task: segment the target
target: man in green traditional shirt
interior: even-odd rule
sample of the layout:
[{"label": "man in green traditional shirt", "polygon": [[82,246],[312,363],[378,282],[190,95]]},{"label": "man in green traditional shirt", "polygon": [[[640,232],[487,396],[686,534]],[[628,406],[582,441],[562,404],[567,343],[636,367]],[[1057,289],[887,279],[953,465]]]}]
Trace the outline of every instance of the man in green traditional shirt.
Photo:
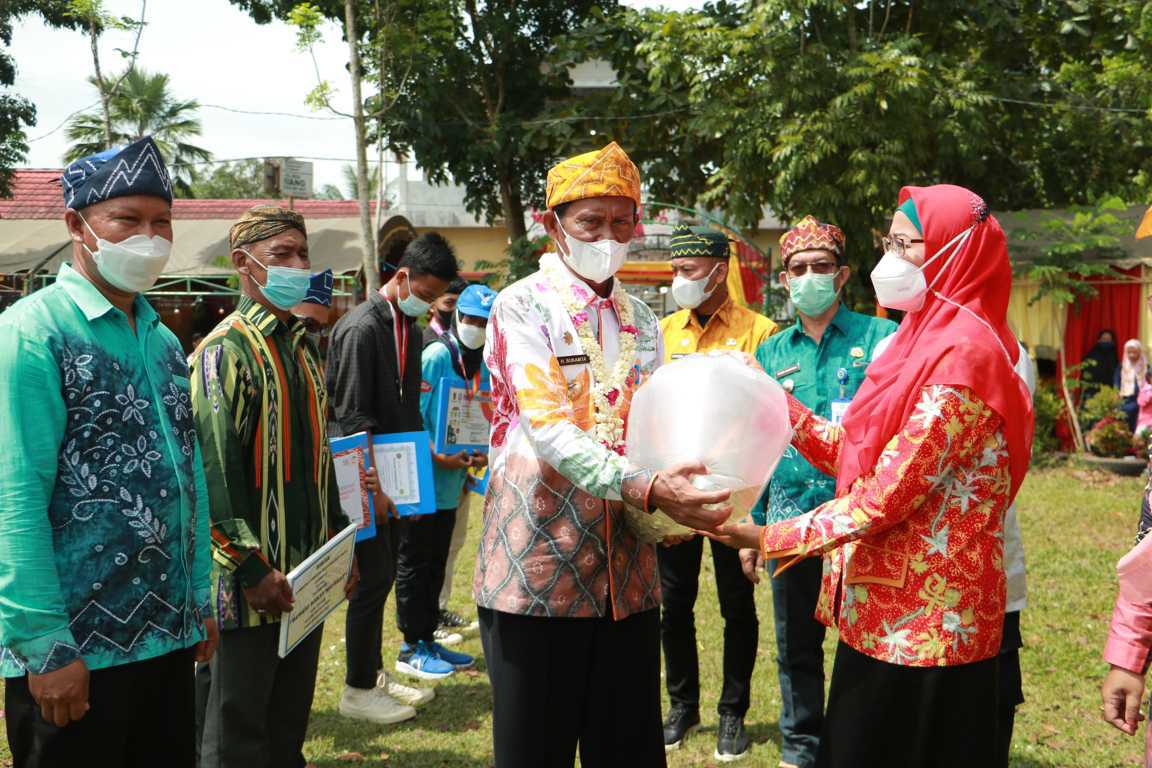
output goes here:
[{"label": "man in green traditional shirt", "polygon": [[0,454],[0,674],[5,678],[3,716],[14,768],[70,768],[81,765],[194,767],[193,661],[207,662],[217,641],[210,610],[208,502],[189,402],[188,372],[180,344],[144,296],[166,268],[173,238],[171,179],[151,136],[74,161],[63,171],[63,221],[71,241],[70,264],[62,264],[54,284],[28,295],[0,315],[0,415],[5,448]]},{"label": "man in green traditional shirt", "polygon": [[279,615],[292,610],[293,594],[285,576],[344,526],[327,437],[327,398],[318,353],[291,309],[302,301],[310,285],[308,246],[303,216],[286,209],[263,205],[246,212],[230,231],[231,258],[238,272],[243,295],[236,309],[204,341],[193,357],[192,404],[203,453],[212,520],[214,606],[221,628],[221,648],[211,663],[201,746],[201,768],[255,768],[259,766],[304,766],[302,748],[313,696],[322,632],[320,627],[281,660],[278,655]]},{"label": "man in green traditional shirt", "polygon": [[[876,344],[897,329],[891,320],[851,312],[840,303],[840,294],[851,273],[844,261],[844,236],[839,228],[807,216],[781,238],[783,269],[779,278],[786,287],[797,313],[797,322],[761,343],[755,354],[763,369],[817,415],[839,422],[862,381]],[[824,627],[814,616],[821,585],[822,559],[808,558],[771,581],[778,654],[777,659],[782,704],[779,723],[782,734],[781,768],[809,768],[814,763],[823,721],[824,688],[823,651]],[[802,514],[835,497],[835,481],[808,463],[794,448],[789,447],[752,515],[756,523],[775,522]],[[754,582],[759,582],[760,556],[756,550],[742,550],[740,555],[745,574]]]}]

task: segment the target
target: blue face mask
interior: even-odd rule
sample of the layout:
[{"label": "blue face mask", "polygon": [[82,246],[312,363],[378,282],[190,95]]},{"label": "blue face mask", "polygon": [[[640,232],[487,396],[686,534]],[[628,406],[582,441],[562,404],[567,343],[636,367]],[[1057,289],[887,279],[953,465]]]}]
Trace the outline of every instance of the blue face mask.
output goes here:
[{"label": "blue face mask", "polygon": [[427,314],[431,306],[431,304],[415,295],[411,289],[410,274],[405,274],[409,296],[405,297],[399,297],[399,289],[397,289],[398,305],[402,312],[406,315],[413,318],[418,318]]},{"label": "blue face mask", "polygon": [[257,284],[264,296],[276,307],[282,310],[289,310],[301,302],[305,298],[310,286],[311,275],[309,270],[276,266],[267,266],[258,260],[246,249],[240,249],[250,258],[266,270],[266,280],[264,285]]}]

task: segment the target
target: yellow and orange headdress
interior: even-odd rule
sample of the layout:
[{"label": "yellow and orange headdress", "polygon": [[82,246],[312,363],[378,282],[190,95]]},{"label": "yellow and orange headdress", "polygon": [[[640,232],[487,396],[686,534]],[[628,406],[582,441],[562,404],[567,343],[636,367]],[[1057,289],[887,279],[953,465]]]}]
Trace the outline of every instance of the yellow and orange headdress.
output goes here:
[{"label": "yellow and orange headdress", "polygon": [[546,205],[550,210],[562,204],[586,198],[614,196],[631,198],[640,207],[640,175],[636,166],[618,144],[613,142],[599,150],[579,155],[560,162],[549,171],[547,179]]}]

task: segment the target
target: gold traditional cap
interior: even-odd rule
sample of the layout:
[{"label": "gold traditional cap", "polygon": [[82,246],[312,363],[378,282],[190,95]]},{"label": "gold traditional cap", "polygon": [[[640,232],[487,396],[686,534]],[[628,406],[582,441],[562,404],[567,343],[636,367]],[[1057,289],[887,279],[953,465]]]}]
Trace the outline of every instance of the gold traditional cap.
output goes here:
[{"label": "gold traditional cap", "polygon": [[640,175],[636,166],[618,144],[613,142],[599,150],[579,155],[560,162],[549,171],[547,179],[546,204],[549,209],[565,203],[587,198],[613,196],[630,198],[640,207]]},{"label": "gold traditional cap", "polygon": [[1140,239],[1148,237],[1152,237],[1152,207],[1150,207],[1143,217],[1136,234],[1136,238]]}]

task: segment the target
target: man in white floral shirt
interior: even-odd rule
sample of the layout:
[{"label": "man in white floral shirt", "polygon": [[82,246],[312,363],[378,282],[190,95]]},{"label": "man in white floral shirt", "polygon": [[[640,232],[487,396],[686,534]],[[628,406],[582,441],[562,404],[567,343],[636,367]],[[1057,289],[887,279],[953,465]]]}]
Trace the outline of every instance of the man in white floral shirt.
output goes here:
[{"label": "man in white floral shirt", "polygon": [[631,464],[624,454],[624,427],[633,393],[663,359],[659,329],[651,309],[626,294],[613,276],[623,263],[638,220],[640,183],[638,169],[614,142],[603,149],[566,160],[549,171],[545,225],[559,252],[542,257],[539,271],[502,292],[493,306],[485,351],[493,386],[491,472],[474,587],[494,701],[494,744],[497,768],[573,764],[578,744],[583,767],[665,765],[660,712],[659,619],[660,596],[654,545],[642,543],[625,524],[624,505],[663,512],[691,528],[713,528],[728,512],[703,510],[703,505],[723,503],[728,491],[704,493],[691,486],[690,476],[707,470],[690,466],[653,474]]}]

